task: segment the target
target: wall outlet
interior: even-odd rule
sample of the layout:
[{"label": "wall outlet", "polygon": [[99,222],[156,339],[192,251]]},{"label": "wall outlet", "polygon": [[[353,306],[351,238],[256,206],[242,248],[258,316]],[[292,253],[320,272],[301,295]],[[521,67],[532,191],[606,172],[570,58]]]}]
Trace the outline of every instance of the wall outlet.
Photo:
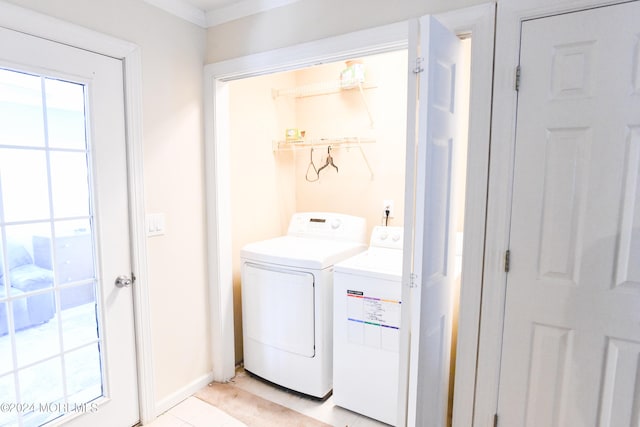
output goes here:
[{"label": "wall outlet", "polygon": [[386,210],[389,210],[389,218],[393,218],[394,216],[394,201],[392,200],[383,200],[383,204],[382,215],[384,219],[386,216]]}]

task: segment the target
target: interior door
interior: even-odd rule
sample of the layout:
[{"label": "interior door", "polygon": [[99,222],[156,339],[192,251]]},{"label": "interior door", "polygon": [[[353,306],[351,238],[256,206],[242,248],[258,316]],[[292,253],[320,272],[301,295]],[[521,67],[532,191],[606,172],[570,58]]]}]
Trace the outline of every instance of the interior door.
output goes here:
[{"label": "interior door", "polygon": [[457,115],[456,82],[461,54],[461,43],[457,36],[432,17],[427,16],[411,24],[409,55],[409,69],[413,76],[409,78],[409,111],[416,111],[415,116],[408,115],[405,224],[405,240],[404,259],[402,300],[403,304],[402,321],[401,336],[402,353],[410,355],[407,368],[401,358],[399,404],[406,405],[406,414],[401,406],[399,425],[440,427],[446,425],[451,344],[453,264],[453,233],[451,220],[453,179],[453,150],[457,140]]},{"label": "interior door", "polygon": [[[36,426],[64,420],[70,425],[131,426],[139,420],[136,376],[132,294],[127,277],[131,275],[129,236],[122,61],[20,33],[0,28],[0,400],[0,425]],[[115,278],[123,275],[117,287]]]},{"label": "interior door", "polygon": [[510,244],[510,269],[508,273],[498,410],[499,426],[637,426],[640,422],[640,33],[640,1],[523,22],[520,54],[521,82],[519,91]]}]

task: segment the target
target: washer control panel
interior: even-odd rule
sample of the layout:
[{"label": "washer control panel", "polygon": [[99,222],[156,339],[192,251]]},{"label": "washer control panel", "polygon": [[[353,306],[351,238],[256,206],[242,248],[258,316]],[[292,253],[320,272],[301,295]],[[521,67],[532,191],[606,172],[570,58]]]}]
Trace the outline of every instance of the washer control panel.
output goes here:
[{"label": "washer control panel", "polygon": [[370,247],[380,247],[403,250],[403,227],[393,226],[376,226],[371,233]]}]

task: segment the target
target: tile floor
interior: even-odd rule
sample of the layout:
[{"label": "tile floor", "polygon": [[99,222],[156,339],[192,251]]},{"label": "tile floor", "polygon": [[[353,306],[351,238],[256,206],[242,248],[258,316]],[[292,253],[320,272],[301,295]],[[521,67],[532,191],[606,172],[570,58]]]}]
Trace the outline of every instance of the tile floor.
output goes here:
[{"label": "tile floor", "polygon": [[150,427],[209,427],[213,426],[220,427],[247,427],[246,425],[213,406],[195,397],[190,397],[162,415],[150,424],[146,425]]},{"label": "tile floor", "polygon": [[[247,375],[243,370],[239,370],[236,376],[232,381],[237,387],[261,397],[336,427],[382,427],[388,425],[355,413],[334,405],[332,397],[320,402],[291,393]],[[159,417],[153,422],[146,426],[153,427],[246,427],[246,425],[207,403],[202,401],[195,397],[190,397]]]}]

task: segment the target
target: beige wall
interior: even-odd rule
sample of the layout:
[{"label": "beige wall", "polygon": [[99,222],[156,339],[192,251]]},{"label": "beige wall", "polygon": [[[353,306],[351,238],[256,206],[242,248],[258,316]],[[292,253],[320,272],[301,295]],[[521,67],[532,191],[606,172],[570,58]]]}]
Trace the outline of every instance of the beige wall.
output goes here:
[{"label": "beige wall", "polygon": [[205,238],[202,101],[202,80],[206,38],[204,30],[139,1],[121,0],[102,1],[98,0],[12,0],[11,2],[136,44],[141,47],[143,92],[144,167],[146,206],[148,212],[164,212],[166,216],[167,235],[148,239],[148,251],[152,338],[156,400],[160,402],[191,383],[211,373],[209,321]]},{"label": "beige wall", "polygon": [[272,141],[283,137],[287,124],[295,121],[295,106],[292,101],[274,102],[271,89],[290,86],[295,83],[294,76],[291,72],[235,81],[229,84],[229,119],[231,174],[231,200],[234,306],[235,348],[236,363],[242,361],[242,337],[240,271],[240,249],[248,243],[278,236],[286,233],[288,222],[295,209],[295,187],[292,152],[274,155]]},{"label": "beige wall", "polygon": [[487,2],[486,0],[405,0],[399,1],[377,0],[303,0],[293,4],[219,25],[208,29],[207,36],[207,49],[206,62],[210,63],[293,45],[401,21],[426,14],[433,14],[453,10]]},{"label": "beige wall", "polygon": [[[304,149],[297,154],[296,189],[296,207],[298,211],[324,211],[345,213],[367,218],[368,237],[374,225],[382,225],[383,199],[394,200],[395,210],[394,218],[389,221],[389,225],[403,225],[406,130],[407,54],[405,50],[381,55],[370,56],[362,59],[365,72],[365,85],[371,84],[377,87],[362,91],[364,96],[356,89],[342,91],[338,93],[297,99],[297,126],[305,130],[311,139],[351,137],[362,137],[371,138],[376,142],[363,144],[363,150],[373,172],[373,178],[358,148],[334,147],[331,154],[338,169],[338,173],[330,166],[322,171],[318,182],[306,182],[305,172],[309,163],[309,149]],[[314,83],[339,80],[340,72],[346,68],[345,62],[337,62],[297,72],[298,85],[303,86]],[[314,150],[314,162],[318,168],[326,163],[327,148]],[[367,113],[367,104],[373,120],[373,127]]]}]

